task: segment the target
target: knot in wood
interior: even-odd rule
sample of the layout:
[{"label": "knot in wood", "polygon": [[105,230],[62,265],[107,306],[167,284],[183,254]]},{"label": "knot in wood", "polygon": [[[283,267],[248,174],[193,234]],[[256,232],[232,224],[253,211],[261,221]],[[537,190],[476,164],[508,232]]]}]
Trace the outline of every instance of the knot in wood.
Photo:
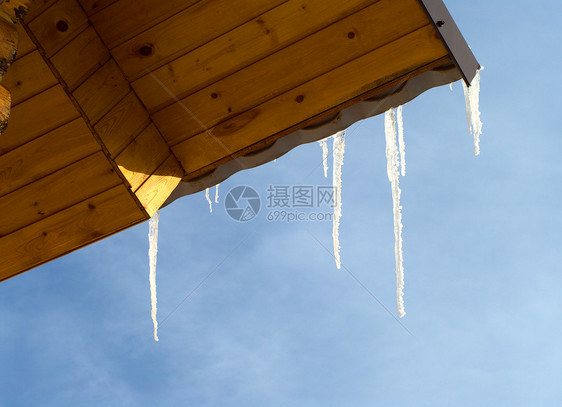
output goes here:
[{"label": "knot in wood", "polygon": [[140,55],[145,56],[150,56],[153,52],[153,47],[150,45],[144,45],[140,47],[139,51]]},{"label": "knot in wood", "polygon": [[63,20],[59,20],[56,24],[56,29],[60,32],[66,32],[69,28],[69,26],[67,22]]}]

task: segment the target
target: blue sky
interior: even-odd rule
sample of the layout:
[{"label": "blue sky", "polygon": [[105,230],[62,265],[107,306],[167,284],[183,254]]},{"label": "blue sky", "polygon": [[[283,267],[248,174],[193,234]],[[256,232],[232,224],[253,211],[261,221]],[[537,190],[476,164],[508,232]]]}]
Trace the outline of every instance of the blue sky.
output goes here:
[{"label": "blue sky", "polygon": [[[560,346],[562,309],[559,237],[562,228],[560,179],[562,174],[559,116],[561,86],[559,81],[562,1],[455,1],[445,1],[484,69],[482,73],[481,109],[484,126],[480,157],[473,156],[460,83],[431,90],[404,107],[407,173],[401,180],[402,190],[406,317],[401,320],[411,335],[344,270],[337,270],[331,257],[312,236],[331,249],[331,222],[267,222],[264,211],[251,223],[232,222],[221,205],[228,189],[243,184],[252,186],[265,198],[267,185],[325,185],[318,144],[304,145],[271,164],[237,174],[220,186],[221,202],[210,215],[203,194],[186,197],[161,211],[157,282],[160,343],[153,342],[148,284],[147,223],[141,225],[0,284],[0,406],[264,406],[503,406],[559,406],[562,402],[562,351]],[[396,316],[392,203],[386,169],[383,119],[379,116],[352,127],[348,133],[343,172],[343,215],[340,226],[342,263]],[[178,308],[178,304],[212,271],[216,271]]]}]

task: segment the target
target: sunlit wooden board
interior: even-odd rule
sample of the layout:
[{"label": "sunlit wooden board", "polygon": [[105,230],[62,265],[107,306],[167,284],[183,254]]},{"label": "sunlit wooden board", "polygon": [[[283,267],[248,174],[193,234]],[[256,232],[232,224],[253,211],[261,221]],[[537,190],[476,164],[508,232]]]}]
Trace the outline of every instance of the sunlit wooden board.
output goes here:
[{"label": "sunlit wooden board", "polygon": [[[36,0],[25,17],[8,32],[19,34],[21,51],[4,79],[0,94],[13,104],[9,126],[0,137],[0,212],[12,214],[0,227],[0,281],[58,257],[145,220],[160,209],[180,183],[209,178],[219,169],[222,174],[235,158],[252,156],[276,145],[277,141],[361,102],[389,91],[428,71],[443,69],[450,71],[455,57],[432,13],[453,25],[439,0],[87,0]],[[453,44],[473,58],[464,40]],[[433,3],[430,13],[427,9],[427,2]],[[226,170],[226,176],[236,171]]]}]

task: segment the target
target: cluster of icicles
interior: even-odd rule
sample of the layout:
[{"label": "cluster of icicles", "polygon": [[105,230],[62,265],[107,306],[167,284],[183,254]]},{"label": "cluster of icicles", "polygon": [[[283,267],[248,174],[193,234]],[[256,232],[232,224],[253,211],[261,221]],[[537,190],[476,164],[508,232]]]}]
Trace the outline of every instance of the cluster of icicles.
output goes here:
[{"label": "cluster of icicles", "polygon": [[[401,193],[399,182],[400,176],[405,176],[406,171],[405,154],[405,148],[402,107],[401,105],[396,109],[392,108],[385,112],[385,135],[386,145],[387,175],[391,186],[393,206],[395,249],[395,265],[397,292],[397,311],[399,317],[403,317],[405,313],[404,302],[404,278],[402,238],[402,219],[400,199]],[[337,269],[341,267],[339,235],[339,227],[341,215],[341,170],[343,162],[345,143],[345,132],[340,132],[333,136],[333,183],[336,194],[333,222],[333,235],[334,257]],[[480,155],[479,143],[482,132],[482,123],[480,119],[479,101],[480,83],[480,69],[469,87],[463,82],[469,133],[473,135],[474,141],[474,155]],[[324,166],[324,176],[327,177],[328,172],[327,163],[328,149],[326,139],[319,141],[322,151]]]},{"label": "cluster of icicles", "polygon": [[[404,316],[403,293],[404,282],[403,273],[403,258],[401,230],[402,230],[399,179],[399,175],[405,176],[405,149],[402,114],[402,105],[395,110],[391,109],[385,112],[385,131],[386,145],[387,173],[392,189],[395,243],[395,252],[397,283],[398,313],[400,317]],[[342,210],[341,192],[342,188],[342,170],[345,147],[345,130],[333,135],[333,184],[335,195],[335,201],[332,232],[335,264],[337,268],[341,268],[339,233],[339,227]],[[318,141],[322,149],[324,168],[324,177],[328,176],[328,149],[326,139]]]},{"label": "cluster of icicles", "polygon": [[[385,129],[387,172],[388,179],[391,185],[394,222],[396,280],[397,288],[397,309],[399,317],[403,317],[405,313],[403,296],[404,280],[402,237],[402,228],[399,177],[405,175],[405,150],[402,105],[396,109],[392,108],[385,112]],[[345,147],[346,130],[337,133],[331,137],[333,141],[333,184],[335,195],[335,201],[332,232],[335,262],[337,269],[341,268],[339,229],[342,207],[341,192],[342,188],[342,170]],[[479,70],[469,88],[463,83],[469,132],[474,138],[474,152],[476,156],[480,153],[479,143],[482,130],[479,107],[480,75]],[[154,327],[154,339],[158,342],[158,325],[156,315],[157,306],[156,289],[156,268],[159,212],[158,211],[149,221],[149,260],[150,266],[149,277],[151,300],[151,315]],[[328,178],[328,151],[327,138],[319,141],[322,151],[324,176]],[[210,189],[206,188],[205,196],[211,213],[213,202],[210,197]],[[219,196],[217,183],[215,191],[214,203],[218,203]]]}]

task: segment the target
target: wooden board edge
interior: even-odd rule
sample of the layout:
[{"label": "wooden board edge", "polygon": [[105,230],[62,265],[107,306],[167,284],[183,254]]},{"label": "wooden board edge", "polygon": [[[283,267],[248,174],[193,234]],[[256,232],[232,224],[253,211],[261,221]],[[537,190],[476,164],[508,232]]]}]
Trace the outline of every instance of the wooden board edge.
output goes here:
[{"label": "wooden board edge", "polygon": [[213,171],[220,166],[232,160],[263,149],[268,147],[268,145],[293,132],[313,124],[323,119],[338,113],[346,108],[351,106],[357,103],[371,98],[412,78],[413,77],[440,66],[447,63],[451,62],[451,58],[447,55],[435,61],[403,75],[393,80],[360,95],[310,118],[262,140],[219,160],[197,170],[187,174],[181,180],[187,182],[194,180],[207,174]]},{"label": "wooden board edge", "polygon": [[[92,238],[87,242],[77,247],[67,250],[48,259],[42,260],[15,273],[8,276],[0,276],[0,283],[23,273],[62,257],[73,252],[97,242],[143,222],[149,219],[149,216],[139,208],[139,213],[140,217],[121,226],[112,231]],[[85,200],[73,206],[76,206],[80,205],[89,200]],[[120,185],[113,188],[114,189],[123,187],[125,186]],[[101,194],[96,195],[98,196],[107,193],[111,189]],[[48,218],[44,218],[41,222],[48,220]],[[94,196],[88,199],[96,198]]]}]

